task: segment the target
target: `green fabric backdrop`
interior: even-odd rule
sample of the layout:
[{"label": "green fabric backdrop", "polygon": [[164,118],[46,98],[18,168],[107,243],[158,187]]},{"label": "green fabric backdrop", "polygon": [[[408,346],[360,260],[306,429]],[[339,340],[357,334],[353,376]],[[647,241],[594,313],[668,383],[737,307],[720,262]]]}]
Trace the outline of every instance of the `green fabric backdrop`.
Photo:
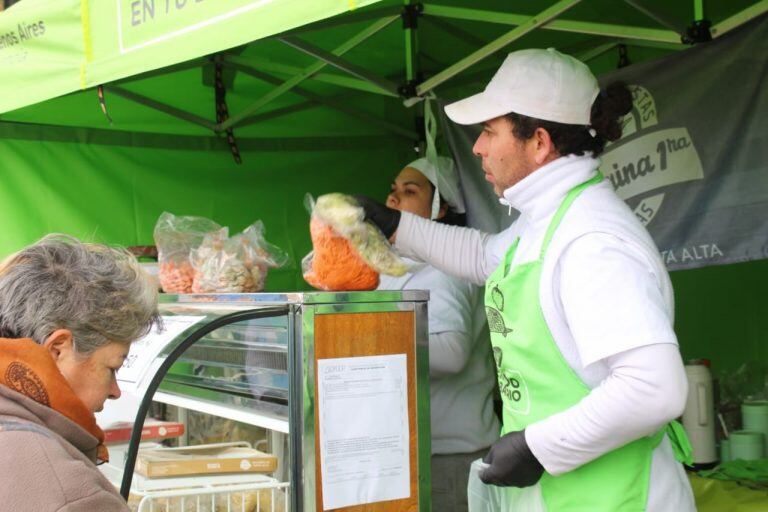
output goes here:
[{"label": "green fabric backdrop", "polygon": [[[160,212],[203,215],[238,231],[256,219],[264,220],[269,240],[289,252],[293,266],[270,274],[268,290],[306,289],[299,271],[299,260],[310,248],[303,194],[336,191],[362,193],[383,198],[395,173],[414,156],[411,139],[396,136],[382,127],[324,106],[305,107],[306,99],[289,91],[256,112],[258,122],[234,129],[243,155],[243,165],[235,165],[225,143],[204,128],[105,92],[111,125],[101,111],[93,88],[0,114],[0,258],[49,232],[65,232],[91,240],[127,245],[152,243],[152,228]],[[173,40],[157,51],[138,51],[116,58],[113,36],[115,2],[96,0],[25,0],[0,16],[0,29],[17,30],[18,22],[37,22],[37,12],[46,12],[46,35],[2,49],[0,106],[27,104],[29,99],[50,97],[52,89],[63,93],[142,70],[230,48],[271,32],[262,22],[252,34],[248,25],[254,15],[232,22],[233,31],[211,30],[204,37]],[[768,300],[768,262],[758,262],[673,273],[677,304],[676,326],[685,357],[711,357],[716,372],[736,370],[743,362],[763,369],[768,358]],[[212,121],[214,117],[214,95],[209,64],[202,67],[179,67],[120,80],[117,86]],[[443,20],[442,25],[425,17],[419,20],[420,67],[428,78],[513,27],[468,21]],[[405,82],[403,24],[398,20],[343,57],[397,83]],[[324,98],[332,98],[387,123],[412,130],[417,110],[404,108],[400,99],[335,87],[318,80],[306,80],[299,86]],[[563,16],[569,19],[659,28],[658,24],[622,1],[593,0],[579,4]],[[301,70],[315,61],[271,38],[228,50],[232,54],[273,64],[269,73],[283,81],[296,71],[278,72],[275,64]],[[504,50],[553,46],[576,55],[605,41],[593,35],[537,29]],[[502,51],[437,88],[437,95],[448,100],[478,91],[503,59]],[[229,113],[237,113],[275,87],[241,72],[227,71]],[[329,51],[372,24],[374,19],[300,35],[303,39]],[[294,13],[281,19],[286,27],[373,2],[325,0],[313,3],[328,10]],[[711,0],[704,3],[707,16],[716,22],[756,2],[752,0]],[[685,26],[692,20],[692,2],[651,1]],[[502,11],[511,9],[508,0],[440,0],[440,4]],[[616,48],[588,62],[596,74],[615,68],[619,57]],[[629,46],[629,62],[637,62],[666,54],[666,49]],[[515,3],[516,12],[533,15],[554,2],[549,0]],[[89,5],[89,40],[79,25],[82,5]],[[27,66],[16,62],[32,46],[41,52]],[[382,0],[366,9],[402,6],[403,0]],[[339,76],[342,72],[328,68],[321,70]],[[186,11],[191,18],[202,14]],[[62,46],[49,45],[55,38]]]}]

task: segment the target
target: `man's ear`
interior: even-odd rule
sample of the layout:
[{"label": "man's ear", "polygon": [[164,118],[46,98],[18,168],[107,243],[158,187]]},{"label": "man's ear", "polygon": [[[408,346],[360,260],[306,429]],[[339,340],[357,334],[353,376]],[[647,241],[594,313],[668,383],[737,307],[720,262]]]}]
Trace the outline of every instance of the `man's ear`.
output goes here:
[{"label": "man's ear", "polygon": [[557,158],[557,152],[554,144],[548,131],[541,127],[537,127],[533,135],[532,140],[534,147],[534,152],[533,157],[536,164],[540,166],[545,164]]},{"label": "man's ear", "polygon": [[55,361],[74,355],[75,350],[73,338],[71,331],[67,329],[57,329],[46,338],[43,345],[49,352]]}]

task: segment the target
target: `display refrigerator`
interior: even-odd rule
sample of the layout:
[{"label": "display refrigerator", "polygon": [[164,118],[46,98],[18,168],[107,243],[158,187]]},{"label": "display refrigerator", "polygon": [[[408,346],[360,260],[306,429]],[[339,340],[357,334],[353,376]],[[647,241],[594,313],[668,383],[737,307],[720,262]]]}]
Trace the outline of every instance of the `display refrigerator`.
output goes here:
[{"label": "display refrigerator", "polygon": [[[371,292],[319,292],[272,294],[217,294],[161,295],[159,306],[164,325],[133,344],[125,364],[117,374],[122,391],[135,398],[120,407],[134,418],[126,443],[114,447],[110,463],[102,466],[103,472],[120,490],[134,510],[144,511],[321,511],[325,510],[374,511],[430,511],[430,437],[427,291],[375,291]],[[142,430],[149,412],[161,409],[187,428],[172,444],[194,445],[189,422],[190,414],[225,420],[224,440],[235,446],[239,441],[237,425],[250,425],[264,430],[258,449],[276,463],[268,472],[253,471],[253,461],[241,460],[238,468],[229,472],[214,464],[195,475],[172,471],[160,477],[148,476],[146,463],[159,445],[145,446]],[[161,456],[175,452],[159,446]]]}]

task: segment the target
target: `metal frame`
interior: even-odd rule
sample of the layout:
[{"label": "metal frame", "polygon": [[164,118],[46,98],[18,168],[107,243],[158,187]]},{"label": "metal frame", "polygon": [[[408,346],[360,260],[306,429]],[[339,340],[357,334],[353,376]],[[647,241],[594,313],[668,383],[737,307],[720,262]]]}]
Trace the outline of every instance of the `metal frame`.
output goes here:
[{"label": "metal frame", "polygon": [[768,11],[768,0],[762,0],[740,12],[714,25],[710,31],[713,37],[718,37],[731,30],[763,14]]},{"label": "metal frame", "polygon": [[[419,407],[418,403],[429,404],[430,389],[428,348],[429,344],[427,309],[428,294],[422,291],[395,291],[403,300],[385,301],[378,300],[374,303],[365,303],[365,298],[373,295],[366,292],[354,292],[355,302],[346,302],[342,295],[337,304],[304,302],[296,314],[294,323],[297,330],[294,339],[301,343],[293,359],[288,359],[308,371],[304,376],[299,372],[291,372],[297,382],[293,382],[295,391],[301,394],[302,410],[291,410],[292,417],[291,425],[300,425],[301,439],[296,439],[298,453],[303,453],[308,467],[314,467],[317,463],[315,459],[315,403],[310,396],[310,391],[314,390],[315,376],[315,319],[317,315],[341,313],[413,311],[414,317],[414,326],[417,414],[416,423],[418,431],[416,455],[419,472],[419,512],[427,512],[431,510],[431,446],[427,440],[431,439],[431,426],[430,411],[428,407]],[[293,504],[302,508],[291,509],[313,512],[322,508],[322,503],[316,508],[311,506],[315,501],[317,481],[314,471],[310,470],[303,473],[303,487],[292,494]],[[299,404],[298,395],[290,399]],[[388,292],[374,292],[380,295]]]},{"label": "metal frame", "polygon": [[[429,3],[421,4],[416,0],[403,0],[404,7],[392,6],[341,15],[282,33],[271,37],[319,60],[305,68],[271,61],[263,58],[224,54],[215,57],[228,66],[277,86],[222,123],[215,122],[122,88],[122,84],[175,71],[204,66],[210,59],[198,59],[114,82],[105,86],[105,90],[128,100],[218,133],[321,105],[334,109],[411,140],[419,138],[416,132],[391,123],[351,106],[344,96],[324,97],[297,86],[308,79],[362,92],[393,97],[405,96],[408,107],[419,103],[409,96],[423,97],[435,88],[491,55],[502,52],[506,46],[535,29],[541,29],[593,35],[610,39],[599,41],[594,47],[575,54],[580,60],[589,61],[619,45],[640,46],[674,51],[689,47],[680,40],[686,33],[686,27],[657,8],[649,6],[647,0],[623,0],[626,4],[643,13],[664,28],[658,28],[558,19],[561,15],[581,0],[560,0],[534,16]],[[416,23],[403,25],[405,80],[404,86],[341,58],[346,53],[401,18],[406,19],[403,9],[418,9],[418,17],[427,21],[438,29],[479,49],[419,84],[420,58],[436,62],[419,49]],[[296,35],[373,19],[377,20],[333,50],[328,52],[294,36]],[[768,11],[768,0],[760,0],[749,7],[712,26],[709,33],[716,38]],[[488,43],[471,33],[445,21],[449,19],[474,21],[513,26],[513,30]],[[289,90],[309,100],[261,113],[256,112]],[[704,0],[692,0],[693,21],[704,20]],[[343,70],[345,75],[321,72],[326,65]],[[475,80],[488,72],[484,71],[464,77]],[[268,74],[289,75],[287,79],[276,78]]]},{"label": "metal frame", "polygon": [[[292,76],[303,73],[304,69],[300,67],[281,63],[255,56],[244,57],[237,55],[226,55],[223,60],[235,64],[239,64],[270,73]],[[397,93],[384,90],[364,80],[358,79],[343,75],[330,73],[317,73],[307,78],[313,80],[350,89],[393,97],[398,97]]]},{"label": "metal frame", "polygon": [[295,37],[284,37],[278,39],[285,44],[294,48],[304,53],[314,57],[323,62],[362,80],[372,84],[386,93],[397,95],[398,91],[398,85],[385,78],[372,73],[357,65],[346,61],[320,48]]},{"label": "metal frame", "polygon": [[[294,93],[309,99],[316,104],[323,105],[341,112],[347,115],[360,119],[387,130],[397,135],[410,139],[416,138],[416,133],[410,130],[403,128],[399,125],[382,120],[364,111],[351,106],[343,99],[336,100],[318,95],[295,85],[292,89]],[[230,64],[230,66],[263,81],[279,86],[280,80],[272,76],[252,68],[240,65]],[[237,126],[245,126],[245,120],[242,120]]]},{"label": "metal frame", "polygon": [[[680,42],[680,35],[673,31],[631,26],[570,20],[554,19],[538,28],[549,30],[570,32],[628,39],[635,39],[665,42]],[[519,26],[527,22],[531,16],[504,12],[489,11],[474,9],[453,7],[430,4],[425,4],[424,15],[463,20],[485,22],[497,24]]]},{"label": "metal frame", "polygon": [[[314,64],[306,68],[303,72],[284,82],[270,92],[260,98],[239,113],[231,117],[226,121],[218,125],[218,130],[222,131],[235,126],[241,121],[254,113],[262,107],[284,93],[294,88],[300,83],[327,65],[325,61],[319,61]],[[395,15],[382,19],[374,23],[354,36],[331,52],[335,56],[340,56],[353,48],[380,31],[399,18]]]},{"label": "metal frame", "polygon": [[686,34],[686,28],[675,20],[671,19],[666,13],[662,12],[658,9],[653,9],[647,5],[647,0],[624,0],[624,2],[641,12],[656,22],[674,32],[678,34],[680,38],[684,38]]},{"label": "metal frame", "polygon": [[537,15],[530,17],[516,28],[483,47],[419,85],[416,90],[419,96],[423,95],[450,78],[521,37],[533,30],[549,22],[578,3],[581,0],[561,0]]},{"label": "metal frame", "polygon": [[105,86],[104,90],[111,93],[133,102],[183,120],[203,127],[213,131],[218,131],[217,124],[199,116],[141,95],[116,86]]}]

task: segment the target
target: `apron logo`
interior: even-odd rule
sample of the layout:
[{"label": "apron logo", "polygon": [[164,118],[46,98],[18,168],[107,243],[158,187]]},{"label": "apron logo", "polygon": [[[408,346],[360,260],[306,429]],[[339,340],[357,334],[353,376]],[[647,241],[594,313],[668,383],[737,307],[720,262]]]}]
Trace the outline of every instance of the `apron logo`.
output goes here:
[{"label": "apron logo", "polygon": [[491,292],[492,300],[494,304],[499,311],[504,311],[504,297],[503,293],[499,290],[498,285],[494,285]]},{"label": "apron logo", "polygon": [[505,337],[514,330],[507,328],[501,313],[504,309],[504,295],[495,283],[491,289],[491,300],[496,307],[494,308],[486,305],[486,315],[488,319],[489,328],[490,332],[500,334]]},{"label": "apron logo", "polygon": [[703,179],[703,168],[689,131],[684,127],[660,129],[654,127],[658,124],[657,110],[654,99],[647,89],[638,85],[629,85],[633,100],[633,109],[622,121],[622,139],[608,146],[602,157],[601,171],[610,181],[618,196],[626,201],[643,195],[634,208],[634,213],[644,226],[649,224],[659,211],[665,196],[664,192],[653,194],[648,193],[679,183]]},{"label": "apron logo", "polygon": [[506,327],[504,320],[500,312],[492,307],[486,306],[486,314],[488,319],[489,329],[491,333],[497,333],[503,335],[505,338],[509,332],[510,334],[513,330]]},{"label": "apron logo", "polygon": [[499,370],[499,381],[500,393],[503,398],[504,407],[515,413],[527,415],[530,409],[530,404],[528,388],[521,372],[510,369]]},{"label": "apron logo", "polygon": [[502,370],[501,369],[502,359],[503,355],[502,351],[499,347],[493,346],[492,348],[493,352],[493,356],[496,364],[497,370],[498,371]]}]

